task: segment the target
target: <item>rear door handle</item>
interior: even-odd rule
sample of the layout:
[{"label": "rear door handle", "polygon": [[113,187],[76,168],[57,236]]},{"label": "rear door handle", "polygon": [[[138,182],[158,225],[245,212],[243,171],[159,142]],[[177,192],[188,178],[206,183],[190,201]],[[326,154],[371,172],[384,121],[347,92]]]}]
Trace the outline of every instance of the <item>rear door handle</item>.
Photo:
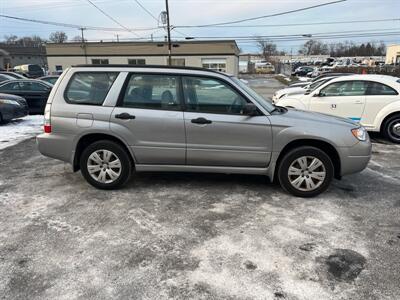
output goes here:
[{"label": "rear door handle", "polygon": [[212,122],[212,121],[202,117],[200,117],[196,119],[192,119],[191,122],[195,124],[211,124]]},{"label": "rear door handle", "polygon": [[115,115],[115,118],[126,120],[134,119],[137,118],[133,115],[128,114],[130,113],[123,113]]}]

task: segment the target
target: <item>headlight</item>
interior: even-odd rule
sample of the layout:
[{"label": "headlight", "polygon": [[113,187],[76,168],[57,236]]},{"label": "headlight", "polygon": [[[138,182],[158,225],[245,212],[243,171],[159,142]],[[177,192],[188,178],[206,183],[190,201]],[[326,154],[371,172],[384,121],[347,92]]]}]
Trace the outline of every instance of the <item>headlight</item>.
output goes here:
[{"label": "headlight", "polygon": [[366,141],[367,139],[367,132],[364,127],[361,127],[353,129],[351,131],[354,137],[358,139],[360,141]]},{"label": "headlight", "polygon": [[11,100],[4,99],[0,99],[0,104],[8,104],[19,105],[19,103],[15,101]]}]

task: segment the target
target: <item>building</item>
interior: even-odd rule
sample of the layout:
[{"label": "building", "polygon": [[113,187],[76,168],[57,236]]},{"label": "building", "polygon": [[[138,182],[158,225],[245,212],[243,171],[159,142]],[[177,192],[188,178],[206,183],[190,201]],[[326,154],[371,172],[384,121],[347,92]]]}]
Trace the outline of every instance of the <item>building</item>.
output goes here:
[{"label": "building", "polygon": [[[84,43],[78,42],[72,43],[50,43],[46,44],[46,50],[49,69],[49,73],[59,72],[73,65],[82,64],[112,64],[151,65],[167,65],[168,61],[168,44],[165,42],[88,42]],[[172,49],[172,65],[185,66],[203,67],[214,70],[217,70],[231,74],[237,75],[239,66],[239,48],[234,40],[229,40],[225,41],[187,41],[173,42]]]},{"label": "building", "polygon": [[387,46],[386,55],[386,59],[385,63],[387,64],[391,64],[400,65],[400,44],[396,44],[398,45],[393,45]]},{"label": "building", "polygon": [[47,63],[45,48],[41,45],[35,46],[26,46],[18,44],[12,44],[0,43],[0,68],[6,69],[10,69],[17,65],[30,64],[36,64],[45,67]]}]

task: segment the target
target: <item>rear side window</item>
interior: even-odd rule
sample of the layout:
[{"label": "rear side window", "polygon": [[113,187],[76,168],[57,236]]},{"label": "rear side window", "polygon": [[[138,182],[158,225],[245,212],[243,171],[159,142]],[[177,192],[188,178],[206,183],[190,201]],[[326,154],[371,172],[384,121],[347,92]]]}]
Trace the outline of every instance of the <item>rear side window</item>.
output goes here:
[{"label": "rear side window", "polygon": [[65,94],[65,98],[66,102],[72,104],[95,105],[102,105],[111,87],[118,75],[118,72],[78,72],[73,75],[66,89]]},{"label": "rear side window", "polygon": [[180,108],[178,89],[179,84],[178,77],[169,75],[146,75],[132,74],[128,82],[124,95],[121,106],[125,107],[147,109],[175,110],[179,110]]},{"label": "rear side window", "polygon": [[397,91],[386,85],[376,82],[370,82],[369,85],[367,92],[367,95],[398,95]]}]

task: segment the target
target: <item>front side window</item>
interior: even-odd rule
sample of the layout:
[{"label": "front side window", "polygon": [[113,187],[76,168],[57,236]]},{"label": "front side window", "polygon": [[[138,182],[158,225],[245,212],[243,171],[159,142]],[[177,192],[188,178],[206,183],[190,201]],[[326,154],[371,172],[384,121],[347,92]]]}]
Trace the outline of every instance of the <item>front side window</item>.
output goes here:
[{"label": "front side window", "polygon": [[342,82],[336,82],[329,85],[322,89],[320,93],[320,96],[324,97],[345,96],[362,96],[366,94],[367,87],[368,85],[366,81],[344,81]]},{"label": "front side window", "polygon": [[122,101],[121,106],[125,107],[145,109],[177,110],[181,109],[178,94],[179,84],[178,77],[166,75],[158,75],[132,74],[129,79]]},{"label": "front side window", "polygon": [[73,75],[66,89],[65,96],[67,102],[71,104],[100,105],[102,105],[111,87],[118,75],[118,72],[78,72]]},{"label": "front side window", "polygon": [[367,95],[398,95],[397,91],[396,91],[392,88],[386,85],[376,82],[369,82],[368,91],[367,90]]},{"label": "front side window", "polygon": [[186,104],[188,111],[207,113],[230,114],[241,114],[244,106],[247,103],[245,99],[228,85],[219,80],[210,78],[190,77],[183,77],[183,84]]}]

